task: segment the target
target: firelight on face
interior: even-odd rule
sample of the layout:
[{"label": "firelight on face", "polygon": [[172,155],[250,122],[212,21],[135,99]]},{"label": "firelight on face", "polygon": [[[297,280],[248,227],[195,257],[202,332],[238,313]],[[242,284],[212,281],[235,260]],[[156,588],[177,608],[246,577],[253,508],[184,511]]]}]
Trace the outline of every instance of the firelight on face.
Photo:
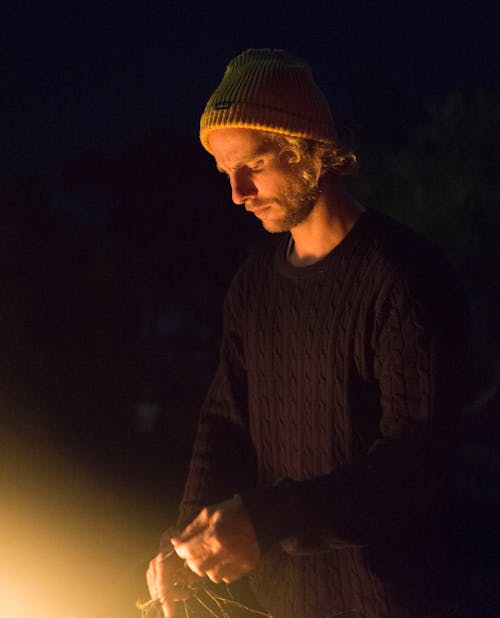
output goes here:
[{"label": "firelight on face", "polygon": [[264,228],[271,233],[289,231],[307,219],[313,208],[318,196],[317,186],[312,186],[304,180],[301,165],[287,162],[280,158],[277,145],[270,141],[260,132],[250,129],[227,128],[213,131],[210,135],[210,146],[216,160],[217,168],[228,176],[231,186],[233,203],[244,205],[246,210],[259,218]]}]

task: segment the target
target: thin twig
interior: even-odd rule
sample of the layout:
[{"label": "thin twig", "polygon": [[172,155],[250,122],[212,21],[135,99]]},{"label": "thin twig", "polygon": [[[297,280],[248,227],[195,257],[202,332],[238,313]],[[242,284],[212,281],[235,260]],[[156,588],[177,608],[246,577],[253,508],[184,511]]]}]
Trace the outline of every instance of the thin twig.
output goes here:
[{"label": "thin twig", "polygon": [[265,612],[251,608],[243,604],[232,599],[228,599],[224,597],[214,594],[215,598],[216,598],[220,601],[247,611],[253,613],[264,616],[269,618],[269,614]]},{"label": "thin twig", "polygon": [[161,558],[161,561],[164,561],[171,557],[175,552],[175,549],[173,549]]},{"label": "thin twig", "polygon": [[227,612],[225,610],[218,597],[213,593],[207,589],[204,590],[207,595],[217,606],[220,610],[222,615],[222,618],[231,618]]},{"label": "thin twig", "polygon": [[143,603],[139,601],[136,602],[136,606],[141,612],[141,617],[146,618],[152,610],[159,606],[160,604],[159,600],[155,599],[151,599]]},{"label": "thin twig", "polygon": [[193,598],[197,600],[210,614],[216,618],[218,618],[216,613],[200,599],[198,595],[193,595]]}]

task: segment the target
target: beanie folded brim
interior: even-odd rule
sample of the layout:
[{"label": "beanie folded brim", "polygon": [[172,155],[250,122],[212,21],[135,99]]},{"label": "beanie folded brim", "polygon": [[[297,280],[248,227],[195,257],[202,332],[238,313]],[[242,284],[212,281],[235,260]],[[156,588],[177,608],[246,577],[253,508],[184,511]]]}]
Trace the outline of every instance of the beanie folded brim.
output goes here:
[{"label": "beanie folded brim", "polygon": [[335,133],[331,123],[315,122],[309,119],[293,115],[289,112],[251,104],[240,103],[232,105],[226,109],[215,109],[206,111],[200,125],[200,140],[205,149],[211,153],[209,138],[210,133],[218,129],[237,128],[260,130],[332,144],[335,140]]},{"label": "beanie folded brim", "polygon": [[329,143],[336,142],[336,131],[330,107],[323,93],[314,81],[309,64],[283,50],[264,49],[258,50],[251,49],[242,53],[230,62],[220,83],[208,101],[200,120],[200,140],[205,149],[210,153],[209,134],[215,130],[226,128],[239,128],[269,131],[274,133]]}]

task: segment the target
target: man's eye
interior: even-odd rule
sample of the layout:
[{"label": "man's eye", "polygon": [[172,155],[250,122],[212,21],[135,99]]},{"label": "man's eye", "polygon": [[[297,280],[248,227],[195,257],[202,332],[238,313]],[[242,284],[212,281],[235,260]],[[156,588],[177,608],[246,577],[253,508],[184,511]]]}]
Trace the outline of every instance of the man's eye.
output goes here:
[{"label": "man's eye", "polygon": [[262,160],[257,162],[253,165],[250,168],[252,172],[257,172],[262,170],[264,166],[264,160],[263,162]]}]

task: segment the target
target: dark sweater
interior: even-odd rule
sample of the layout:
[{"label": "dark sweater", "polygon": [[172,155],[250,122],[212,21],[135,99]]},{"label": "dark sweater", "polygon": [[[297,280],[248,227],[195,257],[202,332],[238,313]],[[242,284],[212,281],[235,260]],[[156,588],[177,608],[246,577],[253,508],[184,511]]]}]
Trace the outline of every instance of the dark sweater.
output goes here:
[{"label": "dark sweater", "polygon": [[366,211],[346,237],[327,257],[308,267],[294,268],[285,261],[289,234],[282,235],[275,246],[249,258],[237,271],[226,297],[220,363],[204,404],[179,517],[182,526],[202,508],[239,492],[251,516],[264,555],[249,579],[257,599],[276,618],[329,618],[335,616],[374,618],[424,618],[448,603],[444,501],[463,403],[466,329],[465,304],[461,289],[442,254],[424,239],[378,212]]}]

